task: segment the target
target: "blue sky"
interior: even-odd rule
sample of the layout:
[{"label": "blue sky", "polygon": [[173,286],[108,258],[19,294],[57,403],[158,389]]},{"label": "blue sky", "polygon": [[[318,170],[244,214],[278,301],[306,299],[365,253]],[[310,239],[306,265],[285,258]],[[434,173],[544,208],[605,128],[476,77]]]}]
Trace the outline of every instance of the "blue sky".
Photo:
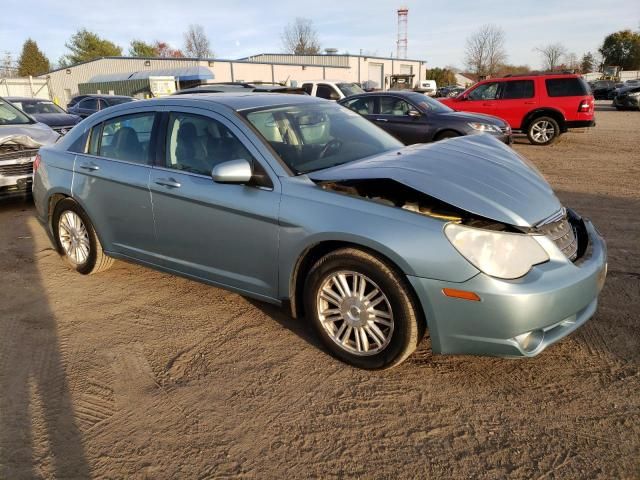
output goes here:
[{"label": "blue sky", "polygon": [[85,27],[118,44],[126,52],[130,39],[135,38],[150,41],[157,39],[169,42],[173,47],[183,47],[182,34],[191,22],[201,24],[210,38],[215,55],[220,58],[237,58],[263,52],[282,52],[281,34],[285,25],[297,16],[313,19],[322,47],[336,47],[341,52],[359,53],[360,49],[372,55],[388,56],[395,53],[396,29],[396,9],[403,4],[409,7],[409,31],[408,58],[425,59],[430,66],[463,65],[465,38],[483,24],[492,23],[503,28],[506,34],[508,62],[539,67],[540,59],[534,48],[543,44],[559,42],[579,56],[588,50],[595,51],[606,34],[619,30],[640,28],[640,1],[632,0],[612,3],[590,0],[570,1],[530,0],[500,1],[496,0],[410,1],[366,0],[306,2],[298,0],[257,1],[253,0],[232,1],[198,0],[164,2],[160,0],[112,0],[94,3],[89,0],[2,0],[3,14],[0,18],[0,56],[10,51],[16,58],[26,37],[32,37],[53,62],[66,52],[64,44],[77,29]]}]

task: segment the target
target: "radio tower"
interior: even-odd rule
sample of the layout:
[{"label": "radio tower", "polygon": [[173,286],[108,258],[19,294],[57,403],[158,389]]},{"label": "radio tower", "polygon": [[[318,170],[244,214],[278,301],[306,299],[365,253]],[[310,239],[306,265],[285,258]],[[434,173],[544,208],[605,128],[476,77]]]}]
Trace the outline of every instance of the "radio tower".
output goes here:
[{"label": "radio tower", "polygon": [[407,48],[408,42],[407,35],[408,13],[408,8],[403,6],[397,10],[398,22],[397,54],[397,58],[402,59],[407,59]]}]

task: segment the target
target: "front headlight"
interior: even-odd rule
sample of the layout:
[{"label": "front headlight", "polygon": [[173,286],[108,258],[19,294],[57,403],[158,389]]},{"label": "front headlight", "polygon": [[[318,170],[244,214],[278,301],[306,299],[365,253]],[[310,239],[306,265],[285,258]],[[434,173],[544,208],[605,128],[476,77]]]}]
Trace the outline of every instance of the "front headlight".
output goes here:
[{"label": "front headlight", "polygon": [[472,122],[467,124],[475,130],[483,132],[492,132],[501,133],[501,131],[499,127],[489,124]]},{"label": "front headlight", "polygon": [[549,257],[544,249],[532,236],[523,234],[493,231],[468,227],[457,224],[451,223],[444,228],[445,234],[456,250],[478,269],[490,276],[505,279],[513,279],[521,277],[530,271],[533,266],[548,261]]}]

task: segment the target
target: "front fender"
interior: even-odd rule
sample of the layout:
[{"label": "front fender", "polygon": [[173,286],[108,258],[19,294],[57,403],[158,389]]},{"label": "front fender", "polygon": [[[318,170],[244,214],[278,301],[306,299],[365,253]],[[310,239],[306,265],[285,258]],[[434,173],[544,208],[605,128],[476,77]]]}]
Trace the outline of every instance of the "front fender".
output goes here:
[{"label": "front fender", "polygon": [[338,242],[360,246],[376,252],[392,261],[404,274],[419,277],[441,279],[451,282],[464,282],[479,272],[457,252],[445,237],[443,229],[446,222],[398,208],[389,206],[373,201],[324,190],[308,180],[297,177],[283,182],[283,192],[280,211],[279,280],[279,294],[281,298],[288,298],[290,283],[298,260],[311,248],[323,242]]}]

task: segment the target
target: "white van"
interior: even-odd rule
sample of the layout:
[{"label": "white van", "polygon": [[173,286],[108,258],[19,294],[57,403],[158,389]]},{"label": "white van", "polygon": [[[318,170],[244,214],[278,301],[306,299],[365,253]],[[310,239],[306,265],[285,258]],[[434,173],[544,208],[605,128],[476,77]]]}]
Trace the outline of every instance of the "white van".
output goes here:
[{"label": "white van", "polygon": [[437,89],[437,84],[435,80],[420,80],[416,90],[421,92],[429,96],[435,96]]}]

